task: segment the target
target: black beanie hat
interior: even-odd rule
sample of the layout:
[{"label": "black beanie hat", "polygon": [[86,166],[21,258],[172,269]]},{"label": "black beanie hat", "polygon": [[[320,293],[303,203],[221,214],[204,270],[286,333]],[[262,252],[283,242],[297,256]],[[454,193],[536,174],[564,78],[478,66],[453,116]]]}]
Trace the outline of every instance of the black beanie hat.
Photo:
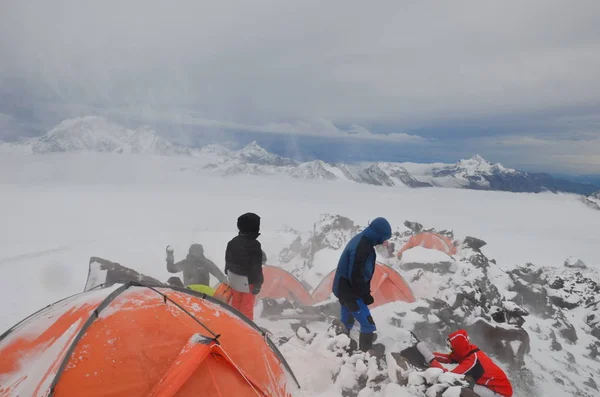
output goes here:
[{"label": "black beanie hat", "polygon": [[253,213],[246,213],[242,215],[237,219],[237,224],[238,230],[242,233],[258,233],[260,228],[260,218],[257,214]]}]

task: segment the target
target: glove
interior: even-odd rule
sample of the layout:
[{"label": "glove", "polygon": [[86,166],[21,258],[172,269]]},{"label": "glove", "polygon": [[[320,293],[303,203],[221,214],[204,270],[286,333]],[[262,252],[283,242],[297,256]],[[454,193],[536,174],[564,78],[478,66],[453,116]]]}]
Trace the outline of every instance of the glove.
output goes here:
[{"label": "glove", "polygon": [[367,295],[365,295],[362,299],[365,305],[370,305],[374,303],[374,298],[369,294]]},{"label": "glove", "polygon": [[416,346],[418,350],[425,360],[425,362],[429,364],[429,363],[435,359],[435,357],[431,351],[424,342],[418,342]]},{"label": "glove", "polygon": [[259,294],[260,290],[261,290],[261,286],[259,285],[254,285],[251,292],[255,295]]},{"label": "glove", "polygon": [[172,265],[174,262],[174,250],[169,244],[166,248],[166,261],[168,265]]}]

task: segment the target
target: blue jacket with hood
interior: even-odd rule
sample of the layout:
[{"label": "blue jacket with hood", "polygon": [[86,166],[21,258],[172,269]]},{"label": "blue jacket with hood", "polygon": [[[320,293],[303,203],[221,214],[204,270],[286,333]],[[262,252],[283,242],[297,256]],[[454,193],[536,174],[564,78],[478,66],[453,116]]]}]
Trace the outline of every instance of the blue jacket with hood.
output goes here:
[{"label": "blue jacket with hood", "polygon": [[342,301],[354,301],[370,295],[370,284],[374,271],[376,257],[375,246],[381,244],[391,237],[391,227],[388,221],[384,218],[378,217],[371,222],[368,227],[349,241],[341,255],[340,259],[338,263],[333,285],[333,292],[336,297]]}]

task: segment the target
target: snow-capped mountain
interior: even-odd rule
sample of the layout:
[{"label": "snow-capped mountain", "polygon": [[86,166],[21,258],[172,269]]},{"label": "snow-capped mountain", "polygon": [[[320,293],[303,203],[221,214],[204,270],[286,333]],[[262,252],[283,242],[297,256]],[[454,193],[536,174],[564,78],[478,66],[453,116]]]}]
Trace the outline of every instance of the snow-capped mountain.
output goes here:
[{"label": "snow-capped mountain", "polygon": [[480,156],[476,155],[470,159],[461,160],[457,163],[448,167],[434,170],[432,175],[436,178],[441,178],[450,177],[455,178],[460,185],[478,188],[489,188],[491,183],[489,177],[496,175],[511,175],[517,172],[512,169],[508,169],[499,164],[492,164]]},{"label": "snow-capped mountain", "polygon": [[12,145],[33,154],[41,154],[61,152],[74,152],[85,151],[111,153],[151,154],[158,155],[192,155],[194,150],[186,147],[178,146],[158,136],[155,131],[147,127],[143,127],[133,130],[110,122],[101,117],[90,116],[65,120],[41,137],[26,140]]},{"label": "snow-capped mountain", "polygon": [[24,140],[16,143],[0,143],[0,150],[4,153],[21,153],[38,154],[86,151],[106,153],[141,154],[168,156],[180,155],[197,157],[207,170],[227,176],[241,174],[259,175],[264,174],[285,174],[293,178],[331,180],[339,180],[388,187],[442,187],[519,192],[567,192],[589,195],[584,202],[594,208],[600,208],[600,197],[591,194],[599,189],[590,184],[567,181],[544,174],[529,173],[507,168],[499,164],[493,164],[478,155],[454,164],[428,164],[377,162],[360,165],[332,164],[319,160],[300,162],[268,152],[255,141],[236,151],[218,144],[211,144],[198,149],[177,145],[161,137],[149,127],[130,129],[108,121],[101,117],[89,116],[63,121],[42,137]]},{"label": "snow-capped mountain", "polygon": [[430,183],[418,181],[403,167],[399,163],[382,162],[378,162],[361,171],[358,177],[365,178],[363,182],[380,185],[418,187],[428,187],[432,186]]},{"label": "snow-capped mountain", "polygon": [[[504,167],[500,164],[493,164],[478,155],[466,160],[461,160],[455,164],[425,164],[382,162],[368,163],[360,166],[344,164],[330,164],[320,160],[303,163],[299,163],[270,153],[261,147],[255,141],[238,151],[230,151],[217,145],[211,145],[210,153],[219,153],[219,161],[206,167],[224,175],[243,174],[268,174],[285,173],[295,178],[311,179],[342,180],[379,186],[396,187],[437,187],[460,188],[483,190],[496,190],[516,192],[569,192],[581,194],[589,194],[598,188],[592,185],[574,182],[556,178],[546,174],[537,174],[524,172]],[[592,196],[590,202],[595,200]]]},{"label": "snow-capped mountain", "polygon": [[338,176],[332,171],[332,167],[328,164],[320,160],[316,160],[314,161],[308,162],[300,164],[291,171],[290,175],[295,178],[308,179],[318,179],[333,180],[338,179]]},{"label": "snow-capped mountain", "polygon": [[281,167],[284,166],[294,166],[298,164],[296,161],[288,158],[284,158],[268,152],[255,141],[253,141],[239,151],[235,153],[235,156],[241,160],[250,163],[264,165]]},{"label": "snow-capped mountain", "polygon": [[433,164],[429,166],[421,164],[407,163],[401,163],[417,180],[427,182],[436,187],[443,187],[464,188],[482,190],[493,190],[517,192],[531,192],[536,193],[545,191],[560,192],[569,192],[581,194],[589,194],[598,189],[594,185],[574,182],[553,177],[543,173],[530,173],[507,168],[498,163],[493,164],[476,154],[472,159],[461,160],[455,164]]},{"label": "snow-capped mountain", "polygon": [[[413,381],[424,373],[398,366],[394,377],[391,370],[398,346],[411,330],[434,350],[445,351],[445,337],[458,329],[467,329],[472,341],[495,360],[506,372],[518,396],[597,396],[600,375],[600,273],[581,264],[571,268],[572,259],[568,259],[564,268],[542,267],[528,263],[507,270],[482,253],[481,248],[487,243],[474,237],[456,238],[452,231],[439,231],[457,242],[458,252],[451,257],[436,251],[418,246],[408,250],[401,260],[378,250],[378,260],[398,271],[409,284],[417,300],[413,303],[397,302],[374,308],[372,313],[378,327],[378,338],[385,347],[385,360],[367,356],[347,355],[338,347],[347,345],[347,335],[332,336],[330,332],[316,333],[307,339],[298,336],[279,342],[284,352],[289,341],[291,350],[300,343],[308,351],[319,351],[321,355],[341,359],[341,366],[331,366],[332,389],[343,391],[343,396],[380,395],[439,396],[449,386],[436,383],[435,377]],[[315,288],[320,280],[334,268],[341,251],[350,238],[363,228],[350,219],[339,215],[323,214],[309,233],[299,233],[290,245],[282,250],[278,258],[282,266],[309,288]],[[416,231],[408,229],[396,231],[390,240],[399,249]],[[307,331],[319,326],[309,321]],[[382,394],[369,394],[376,390]]]}]

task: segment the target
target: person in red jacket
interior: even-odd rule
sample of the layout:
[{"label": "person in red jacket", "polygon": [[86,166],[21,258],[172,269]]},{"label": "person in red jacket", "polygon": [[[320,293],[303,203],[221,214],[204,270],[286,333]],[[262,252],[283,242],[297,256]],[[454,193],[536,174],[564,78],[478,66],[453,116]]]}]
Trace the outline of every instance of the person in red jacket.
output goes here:
[{"label": "person in red jacket", "polygon": [[430,366],[440,368],[446,372],[448,370],[440,363],[449,364],[459,364],[449,372],[464,375],[470,377],[476,382],[473,391],[481,397],[512,397],[513,393],[512,386],[504,371],[499,367],[483,352],[475,345],[470,343],[468,335],[466,331],[462,329],[450,334],[446,340],[448,346],[452,351],[448,354],[440,353],[436,352],[432,353],[422,341],[417,344],[418,349]]}]

